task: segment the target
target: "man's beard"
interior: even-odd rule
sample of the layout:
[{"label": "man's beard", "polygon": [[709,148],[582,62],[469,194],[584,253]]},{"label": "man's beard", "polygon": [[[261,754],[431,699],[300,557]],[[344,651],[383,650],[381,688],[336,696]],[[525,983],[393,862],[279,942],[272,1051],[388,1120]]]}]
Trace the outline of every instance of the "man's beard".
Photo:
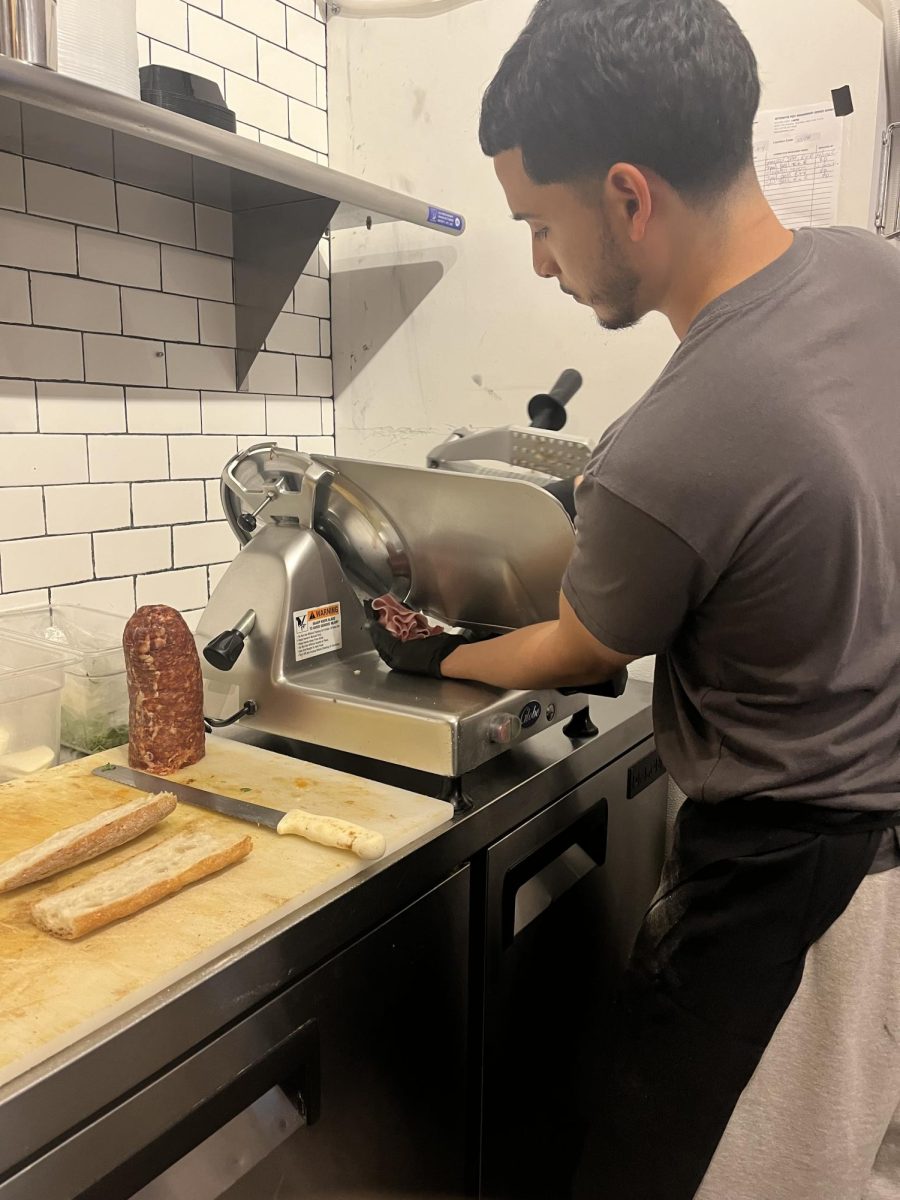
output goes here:
[{"label": "man's beard", "polygon": [[589,304],[596,309],[601,308],[612,314],[607,317],[597,317],[598,322],[605,330],[614,331],[630,328],[639,322],[644,314],[639,311],[637,297],[640,284],[639,277],[626,261],[604,215],[605,237],[603,260],[603,281],[590,293]]}]

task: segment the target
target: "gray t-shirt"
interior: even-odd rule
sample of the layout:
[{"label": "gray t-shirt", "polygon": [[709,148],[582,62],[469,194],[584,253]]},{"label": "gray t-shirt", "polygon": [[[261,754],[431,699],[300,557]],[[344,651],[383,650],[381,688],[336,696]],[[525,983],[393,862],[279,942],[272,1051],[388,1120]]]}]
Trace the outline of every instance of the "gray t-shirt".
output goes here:
[{"label": "gray t-shirt", "polygon": [[580,619],[599,640],[624,655],[658,654],[653,716],[660,753],[676,784],[697,801],[766,797],[851,809],[900,809],[900,255],[895,247],[859,229],[799,230],[790,249],[774,263],[714,301],[700,313],[654,387],[602,437],[577,494],[577,546],[562,589]]}]

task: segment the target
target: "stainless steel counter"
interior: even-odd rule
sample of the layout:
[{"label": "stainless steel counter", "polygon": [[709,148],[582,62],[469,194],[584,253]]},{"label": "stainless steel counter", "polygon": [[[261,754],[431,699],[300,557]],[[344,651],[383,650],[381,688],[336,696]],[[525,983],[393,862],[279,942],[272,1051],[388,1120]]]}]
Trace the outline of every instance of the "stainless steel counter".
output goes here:
[{"label": "stainless steel counter", "polygon": [[[463,810],[447,825],[287,918],[277,920],[236,948],[0,1090],[0,1200],[35,1200],[37,1194],[23,1165],[35,1158],[44,1170],[52,1159],[55,1179],[64,1179],[69,1156],[86,1152],[72,1132],[84,1126],[88,1117],[110,1105],[345,947],[420,897],[490,845],[636,747],[651,749],[650,686],[634,680],[621,700],[591,700],[591,711],[600,733],[573,745],[558,726],[487,764],[463,780]],[[410,779],[393,777],[389,781],[410,787]],[[286,749],[283,739],[269,748]],[[334,761],[328,764],[346,769],[346,763]],[[267,744],[262,734],[251,739]],[[662,838],[662,826],[652,836]]]}]

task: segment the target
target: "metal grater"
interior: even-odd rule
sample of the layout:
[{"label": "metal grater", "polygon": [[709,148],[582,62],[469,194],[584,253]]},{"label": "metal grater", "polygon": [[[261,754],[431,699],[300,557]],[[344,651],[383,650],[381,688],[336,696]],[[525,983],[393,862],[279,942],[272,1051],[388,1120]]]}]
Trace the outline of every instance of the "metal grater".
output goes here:
[{"label": "metal grater", "polygon": [[[495,462],[542,473],[550,477],[563,478],[581,473],[590,457],[591,447],[587,442],[550,431],[513,426],[492,430],[482,431],[460,430],[444,443],[432,451],[428,458],[428,465],[433,468],[468,471],[472,473],[487,473],[471,464],[485,462]],[[489,473],[505,474],[501,471]]]}]

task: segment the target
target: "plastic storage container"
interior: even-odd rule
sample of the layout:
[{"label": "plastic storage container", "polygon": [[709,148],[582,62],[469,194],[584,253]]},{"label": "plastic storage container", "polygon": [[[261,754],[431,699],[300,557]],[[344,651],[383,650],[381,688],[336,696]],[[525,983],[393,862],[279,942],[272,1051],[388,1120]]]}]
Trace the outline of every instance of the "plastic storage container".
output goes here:
[{"label": "plastic storage container", "polygon": [[12,636],[0,631],[0,783],[23,777],[55,764],[58,760],[60,745],[61,698],[68,667],[74,664],[74,656],[64,648],[45,645]]},{"label": "plastic storage container", "polygon": [[73,605],[45,606],[0,613],[0,634],[6,632],[36,644],[65,650],[69,656],[61,702],[61,743],[86,755],[124,744],[128,739],[128,697],[122,639],[126,617]]}]

